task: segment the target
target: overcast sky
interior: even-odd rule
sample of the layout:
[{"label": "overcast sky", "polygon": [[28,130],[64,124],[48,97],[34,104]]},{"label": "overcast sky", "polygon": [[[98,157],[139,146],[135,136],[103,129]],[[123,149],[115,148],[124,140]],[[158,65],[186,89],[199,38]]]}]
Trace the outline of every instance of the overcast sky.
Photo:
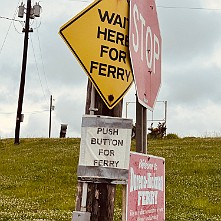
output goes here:
[{"label": "overcast sky", "polygon": [[[221,1],[215,0],[157,0],[156,2],[163,46],[162,63],[162,85],[157,100],[168,102],[167,121],[168,133],[175,133],[181,136],[221,136],[221,24]],[[87,77],[79,64],[61,38],[58,33],[60,27],[93,1],[83,1],[59,0],[53,1],[43,0],[39,2],[42,7],[42,16],[31,21],[31,26],[34,31],[30,35],[24,101],[23,105],[24,121],[21,125],[21,137],[48,137],[49,108],[50,94],[54,99],[55,109],[52,114],[52,137],[59,137],[60,124],[64,123],[68,124],[67,137],[80,137],[81,118],[84,113],[86,95]],[[2,0],[0,10],[0,122],[0,138],[14,137],[15,124],[22,59],[24,34],[21,32],[25,21],[17,17],[17,9],[22,1],[14,0]],[[164,103],[157,102],[153,113],[148,110],[148,120],[159,120],[164,119]],[[123,118],[126,114],[126,103],[135,101],[135,91],[134,84],[124,99]],[[135,103],[128,103],[127,108],[127,116],[135,120]],[[14,18],[22,22],[9,20],[5,18]]]}]

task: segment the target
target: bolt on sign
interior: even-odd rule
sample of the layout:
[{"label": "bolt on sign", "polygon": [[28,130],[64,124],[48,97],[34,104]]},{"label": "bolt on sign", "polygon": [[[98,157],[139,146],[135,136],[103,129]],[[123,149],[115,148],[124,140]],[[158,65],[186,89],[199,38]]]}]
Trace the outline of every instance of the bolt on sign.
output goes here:
[{"label": "bolt on sign", "polygon": [[156,9],[155,0],[130,0],[130,32],[129,34],[130,42],[129,46],[131,59],[137,94],[139,103],[143,106],[153,111],[154,106],[158,93],[161,83],[161,54],[162,50],[161,37]]},{"label": "bolt on sign", "polygon": [[78,176],[84,179],[91,178],[101,178],[126,181],[128,178],[129,156],[130,152],[131,137],[132,119],[127,119],[112,117],[89,115],[85,115],[82,119],[80,153],[78,169]]},{"label": "bolt on sign", "polygon": [[165,221],[165,159],[160,157],[132,152],[131,151],[130,156],[129,175],[127,193],[127,221],[138,221],[136,220],[145,221]]},{"label": "bolt on sign", "polygon": [[129,89],[133,81],[132,71],[129,56],[129,38],[128,34],[129,22],[128,15],[129,17],[129,6],[127,0],[96,0],[90,5],[60,28],[60,34],[83,68],[92,82],[98,92],[109,109],[112,109],[123,97]]}]

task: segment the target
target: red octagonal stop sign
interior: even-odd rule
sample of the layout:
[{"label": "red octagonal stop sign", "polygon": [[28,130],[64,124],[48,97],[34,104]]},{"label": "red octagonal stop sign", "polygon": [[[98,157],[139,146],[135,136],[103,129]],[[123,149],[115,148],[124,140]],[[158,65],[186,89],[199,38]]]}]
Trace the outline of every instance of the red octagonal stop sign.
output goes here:
[{"label": "red octagonal stop sign", "polygon": [[135,82],[138,99],[140,104],[152,111],[154,106],[161,83],[161,38],[156,8],[155,1],[153,0],[130,0],[130,16],[129,47]]}]

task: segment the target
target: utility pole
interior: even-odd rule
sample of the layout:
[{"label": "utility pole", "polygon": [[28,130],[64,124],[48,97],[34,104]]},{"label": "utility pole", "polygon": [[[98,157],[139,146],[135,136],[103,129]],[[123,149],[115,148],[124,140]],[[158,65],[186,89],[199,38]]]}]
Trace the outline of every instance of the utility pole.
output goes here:
[{"label": "utility pole", "polygon": [[26,71],[27,61],[28,42],[29,29],[29,25],[31,6],[31,0],[27,0],[27,4],[26,19],[24,33],[25,31],[24,43],[23,56],[22,67],[20,84],[19,93],[18,103],[17,112],[16,123],[15,134],[15,138],[14,142],[15,144],[19,144],[19,140],[20,128],[21,117],[23,101],[24,94],[25,80]]},{"label": "utility pole", "polygon": [[[25,81],[27,62],[28,40],[29,36],[29,32],[32,32],[33,30],[29,28],[30,18],[39,17],[40,15],[40,5],[36,3],[36,4],[32,9],[31,4],[31,0],[27,0],[26,16],[25,27],[23,30],[24,34],[25,32],[24,41],[23,55],[22,66],[20,83],[19,94],[17,110],[16,122],[15,133],[15,137],[14,144],[19,144],[20,127],[22,111],[23,100],[24,94]],[[22,18],[24,14],[24,8],[23,2],[20,7],[19,5],[19,12],[18,16]],[[32,11],[33,13],[30,12]]]},{"label": "utility pole", "polygon": [[50,107],[49,121],[49,139],[51,136],[51,118],[52,108],[53,110],[52,105],[52,94],[50,97],[50,105],[49,109]]}]

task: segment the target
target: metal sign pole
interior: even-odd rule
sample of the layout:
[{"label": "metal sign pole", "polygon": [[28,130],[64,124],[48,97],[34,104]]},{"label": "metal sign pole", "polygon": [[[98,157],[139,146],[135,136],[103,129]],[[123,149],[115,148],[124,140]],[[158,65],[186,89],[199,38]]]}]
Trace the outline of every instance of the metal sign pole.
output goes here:
[{"label": "metal sign pole", "polygon": [[147,153],[147,125],[146,120],[147,122],[147,109],[141,105],[138,101],[138,97],[136,100],[136,152],[143,153]]}]

